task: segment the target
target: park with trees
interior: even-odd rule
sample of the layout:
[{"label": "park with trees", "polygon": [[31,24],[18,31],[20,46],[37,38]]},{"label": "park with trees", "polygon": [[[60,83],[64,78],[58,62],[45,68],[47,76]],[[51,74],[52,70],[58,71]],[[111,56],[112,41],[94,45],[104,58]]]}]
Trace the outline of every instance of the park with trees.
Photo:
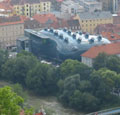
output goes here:
[{"label": "park with trees", "polygon": [[[35,93],[36,95],[43,96],[53,95],[57,97],[60,102],[65,106],[70,108],[74,108],[75,110],[85,112],[85,113],[92,112],[100,110],[111,107],[115,107],[120,105],[120,96],[119,98],[120,92],[120,58],[114,55],[110,56],[104,53],[99,54],[95,59],[93,65],[93,67],[89,67],[86,65],[77,60],[74,60],[68,59],[61,63],[59,67],[55,67],[55,66],[42,63],[35,56],[28,52],[23,51],[20,53],[14,58],[9,58],[8,56],[8,52],[0,50],[0,80],[11,82],[14,84],[17,83],[21,84],[22,86],[23,87]],[[20,95],[21,97],[25,97],[19,92],[15,92],[17,93],[12,95],[15,95],[15,98],[20,99],[16,102],[16,112],[20,109],[17,105],[22,105],[19,107],[23,107],[22,106],[23,101],[22,98],[16,96],[16,95]],[[6,87],[4,89],[0,88],[0,98],[2,98],[1,95],[1,91],[4,90],[8,90],[8,95],[11,90],[10,88]],[[5,106],[0,103],[0,110],[2,110]],[[14,91],[20,90],[18,85]],[[2,105],[3,108],[1,108]],[[11,108],[12,110],[12,105]]]}]

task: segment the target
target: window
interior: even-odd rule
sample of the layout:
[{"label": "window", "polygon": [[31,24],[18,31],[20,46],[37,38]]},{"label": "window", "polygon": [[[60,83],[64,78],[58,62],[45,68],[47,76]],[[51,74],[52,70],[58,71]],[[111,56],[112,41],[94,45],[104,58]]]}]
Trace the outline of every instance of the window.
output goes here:
[{"label": "window", "polygon": [[22,29],[22,26],[20,26],[20,29]]}]

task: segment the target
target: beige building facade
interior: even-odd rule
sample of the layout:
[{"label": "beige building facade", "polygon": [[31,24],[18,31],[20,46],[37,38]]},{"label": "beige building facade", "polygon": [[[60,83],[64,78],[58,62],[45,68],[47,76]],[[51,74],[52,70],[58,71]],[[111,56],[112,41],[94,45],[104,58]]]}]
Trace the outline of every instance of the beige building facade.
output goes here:
[{"label": "beige building facade", "polygon": [[22,15],[26,16],[31,17],[38,13],[46,12],[50,12],[51,8],[51,2],[49,1],[43,1],[39,3],[35,3],[29,4],[31,3],[26,3],[22,5],[14,5],[14,9],[17,15]]},{"label": "beige building facade", "polygon": [[24,35],[24,23],[21,21],[17,21],[19,22],[10,22],[0,23],[0,47],[3,48],[9,48],[16,45],[16,40],[19,36]]},{"label": "beige building facade", "polygon": [[81,13],[78,15],[74,17],[74,19],[78,19],[82,30],[83,32],[87,32],[91,34],[94,34],[94,30],[98,25],[103,24],[109,24],[109,23],[113,24],[113,18],[111,13],[109,12],[105,12],[99,11],[101,12],[85,12]]}]

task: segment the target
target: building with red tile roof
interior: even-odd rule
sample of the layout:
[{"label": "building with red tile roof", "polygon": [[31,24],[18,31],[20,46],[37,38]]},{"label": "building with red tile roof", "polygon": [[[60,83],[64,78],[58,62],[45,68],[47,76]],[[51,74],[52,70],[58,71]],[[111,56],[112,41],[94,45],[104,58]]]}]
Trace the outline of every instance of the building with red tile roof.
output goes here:
[{"label": "building with red tile roof", "polygon": [[102,32],[102,34],[101,32],[102,36],[106,38],[112,42],[116,42],[120,41],[120,35],[115,33],[107,32]]},{"label": "building with red tile roof", "polygon": [[20,115],[25,115],[24,112],[24,110],[21,110],[20,113]]},{"label": "building with red tile roof", "polygon": [[16,40],[18,36],[24,35],[24,21],[20,18],[22,17],[16,16],[12,16],[14,17],[0,17],[0,47],[3,48],[9,48],[16,45]]},{"label": "building with red tile roof", "polygon": [[113,16],[113,24],[120,24],[120,16],[118,14],[117,16]]},{"label": "building with red tile roof", "polygon": [[41,28],[47,28],[45,27],[49,28],[52,27],[56,29],[68,27],[67,28],[73,31],[77,31],[80,30],[80,24],[78,20],[77,19],[73,19],[67,20],[61,18],[57,18],[54,14],[49,14],[51,13],[47,14],[40,14],[42,15],[38,14],[34,15],[33,18],[34,19],[40,23],[41,26],[42,24]]},{"label": "building with red tile roof", "polygon": [[103,32],[107,32],[116,33],[120,33],[120,24],[115,25],[117,24],[102,24],[100,25],[99,25],[95,28],[94,33],[95,34],[101,34]]},{"label": "building with red tile roof", "polygon": [[41,111],[40,113],[36,113],[35,115],[44,115]]},{"label": "building with red tile roof", "polygon": [[82,62],[87,65],[90,66],[92,66],[94,59],[95,58],[100,54],[98,53],[103,53],[103,52],[109,55],[116,55],[120,57],[120,42],[115,42],[117,43],[113,43],[99,46],[95,46],[91,48],[87,51],[81,55]]},{"label": "building with red tile roof", "polygon": [[[11,6],[9,2],[5,1],[1,2],[0,3],[0,15],[3,16],[5,15],[6,16],[13,16],[14,15],[14,11],[12,6]],[[3,14],[4,15],[2,15],[2,14]]]},{"label": "building with red tile roof", "polygon": [[65,0],[55,0],[58,2],[63,2]]},{"label": "building with red tile roof", "polygon": [[56,16],[53,14],[47,13],[49,14],[36,14],[32,17],[35,19],[39,22],[43,24],[47,22],[49,20],[53,21],[51,22],[56,22],[57,20]]}]

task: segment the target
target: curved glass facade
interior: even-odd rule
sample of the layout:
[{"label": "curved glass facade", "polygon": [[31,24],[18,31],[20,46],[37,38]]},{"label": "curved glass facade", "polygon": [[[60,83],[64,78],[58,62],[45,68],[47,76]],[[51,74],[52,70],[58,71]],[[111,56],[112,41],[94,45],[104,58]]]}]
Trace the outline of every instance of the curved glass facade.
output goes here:
[{"label": "curved glass facade", "polygon": [[46,29],[39,31],[37,31],[28,29],[26,30],[25,31],[25,36],[29,37],[31,43],[30,48],[32,53],[39,57],[52,60],[57,60],[61,61],[69,58],[73,59],[77,59],[80,60],[80,55],[87,50],[92,47],[97,45],[106,44],[110,43],[110,41],[103,37],[99,35],[99,36],[92,35],[86,34],[81,33],[83,32],[78,32],[74,33],[69,30],[65,29],[53,30],[55,29]]}]

